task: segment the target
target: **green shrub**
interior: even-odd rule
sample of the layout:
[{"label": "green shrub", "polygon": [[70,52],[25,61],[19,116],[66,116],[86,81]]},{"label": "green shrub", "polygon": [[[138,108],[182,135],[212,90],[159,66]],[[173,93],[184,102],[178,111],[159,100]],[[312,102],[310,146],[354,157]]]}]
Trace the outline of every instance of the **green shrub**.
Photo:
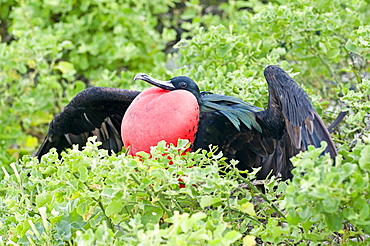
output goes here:
[{"label": "green shrub", "polygon": [[165,27],[160,33],[155,29],[158,24],[157,14],[166,13],[175,3],[171,1],[159,1],[155,2],[139,1],[45,1],[35,0],[33,1],[1,1],[1,22],[7,24],[2,31],[13,38],[5,43],[0,43],[0,90],[1,94],[0,103],[2,110],[0,121],[2,126],[0,133],[1,138],[0,149],[0,163],[8,164],[25,154],[29,154],[38,146],[36,136],[40,139],[45,133],[46,127],[55,113],[60,112],[70,99],[87,86],[104,86],[141,88],[139,84],[131,85],[132,79],[137,72],[150,71],[155,74],[164,73],[165,55],[163,51],[167,42],[175,38],[175,32]]},{"label": "green shrub", "polygon": [[[3,240],[21,244],[25,243],[46,244],[62,244],[69,241],[81,241],[88,237],[93,241],[116,242],[126,242],[131,245],[148,240],[161,240],[165,242],[209,243],[228,245],[243,236],[229,225],[225,220],[234,219],[245,212],[251,214],[255,213],[252,207],[241,210],[247,199],[240,201],[231,198],[238,185],[235,174],[230,173],[227,179],[219,174],[219,167],[226,165],[222,156],[204,152],[182,154],[188,147],[187,142],[181,141],[178,148],[168,149],[163,142],[149,154],[142,153],[140,158],[122,154],[109,156],[105,150],[98,150],[99,143],[91,143],[81,152],[75,148],[64,154],[61,160],[55,152],[45,155],[40,163],[34,158],[26,157],[18,164],[11,164],[14,174],[6,174],[0,185],[1,199],[1,235],[7,235]],[[237,215],[231,215],[231,206],[237,211]],[[98,237],[103,230],[106,237]],[[224,213],[230,214],[224,218]],[[229,204],[228,208],[223,206]]]},{"label": "green shrub", "polygon": [[43,157],[40,163],[35,159],[25,156],[19,164],[11,164],[15,174],[6,174],[0,185],[0,230],[3,242],[22,244],[51,245],[70,243],[93,245],[114,244],[138,245],[145,242],[150,245],[169,244],[193,244],[222,245],[239,244],[261,240],[266,243],[281,244],[318,244],[336,241],[348,244],[352,242],[368,244],[369,224],[369,180],[370,162],[369,149],[370,137],[368,134],[360,139],[347,159],[338,156],[334,167],[329,156],[319,156],[325,146],[316,149],[312,148],[294,158],[294,177],[292,181],[282,182],[272,179],[265,183],[265,194],[260,193],[250,182],[254,175],[250,174],[247,179],[243,178],[233,166],[225,176],[220,170],[226,165],[224,158],[211,152],[183,153],[189,147],[185,141],[179,142],[179,147],[166,148],[164,141],[151,151],[151,155],[142,152],[137,158],[123,154],[108,156],[107,151],[98,149],[99,143],[91,142],[82,152],[74,148],[63,154],[60,160],[54,151]]},{"label": "green shrub", "polygon": [[[315,1],[311,0],[287,1],[150,1],[45,1],[37,0],[25,1],[1,0],[0,5],[0,125],[0,244],[37,245],[154,245],[165,244],[250,245],[261,244],[306,245],[335,244],[352,245],[369,245],[369,141],[370,83],[369,78],[370,6],[368,1],[360,0]],[[310,149],[293,160],[295,176],[291,182],[279,182],[274,177],[264,184],[266,193],[262,194],[250,183],[255,175],[249,173],[247,179],[242,177],[232,163],[228,173],[222,171],[227,162],[218,154],[204,152],[181,154],[187,143],[181,142],[180,147],[165,148],[163,142],[152,151],[153,159],[144,153],[141,158],[128,156],[124,153],[108,156],[106,151],[96,149],[99,144],[92,142],[83,152],[72,149],[59,160],[55,152],[51,152],[39,162],[30,157],[46,133],[48,122],[79,92],[89,86],[106,86],[141,90],[147,85],[131,82],[136,73],[143,72],[165,79],[181,74],[196,79],[202,90],[236,96],[260,107],[266,107],[268,94],[262,68],[270,64],[280,65],[307,91],[315,107],[326,123],[331,123],[340,111],[347,111],[348,115],[332,135],[340,154],[334,167],[327,156],[318,157],[321,149]],[[168,165],[170,160],[162,154],[170,155],[174,165]]]}]

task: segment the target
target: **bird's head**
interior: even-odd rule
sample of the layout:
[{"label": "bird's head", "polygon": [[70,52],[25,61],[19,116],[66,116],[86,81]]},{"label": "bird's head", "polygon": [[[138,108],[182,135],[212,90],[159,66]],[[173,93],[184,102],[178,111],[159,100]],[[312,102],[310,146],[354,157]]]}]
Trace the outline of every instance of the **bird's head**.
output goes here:
[{"label": "bird's head", "polygon": [[148,75],[143,73],[140,73],[135,76],[134,80],[142,80],[160,88],[170,91],[182,89],[182,90],[186,90],[192,93],[196,98],[199,104],[203,103],[202,102],[202,99],[200,91],[198,85],[193,80],[188,77],[184,76],[179,76],[172,78],[171,79],[167,81],[163,81],[156,79],[153,78]]}]

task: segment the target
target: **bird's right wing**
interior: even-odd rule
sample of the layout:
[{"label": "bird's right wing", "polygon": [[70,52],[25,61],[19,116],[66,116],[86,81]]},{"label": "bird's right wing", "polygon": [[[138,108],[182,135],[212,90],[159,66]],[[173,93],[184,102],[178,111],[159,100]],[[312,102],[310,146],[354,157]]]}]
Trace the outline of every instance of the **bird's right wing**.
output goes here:
[{"label": "bird's right wing", "polygon": [[65,108],[62,112],[56,115],[49,125],[49,130],[41,146],[35,156],[39,158],[48,152],[51,148],[56,148],[58,153],[61,153],[64,149],[72,147],[73,144],[77,144],[81,147],[86,145],[88,137],[93,136],[97,136],[97,140],[102,142],[102,148],[115,152],[121,151],[123,145],[121,137],[121,121],[128,107],[134,99],[140,92],[136,91],[122,89],[101,87],[91,87],[77,94]]}]

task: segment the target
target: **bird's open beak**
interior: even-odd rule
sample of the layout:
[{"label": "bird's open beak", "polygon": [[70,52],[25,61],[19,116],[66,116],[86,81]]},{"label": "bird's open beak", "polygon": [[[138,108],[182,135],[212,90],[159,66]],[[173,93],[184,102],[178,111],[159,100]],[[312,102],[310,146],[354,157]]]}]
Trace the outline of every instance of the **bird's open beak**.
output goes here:
[{"label": "bird's open beak", "polygon": [[138,80],[142,80],[160,88],[167,90],[174,90],[176,89],[173,84],[169,81],[163,81],[155,79],[144,73],[139,73],[135,76],[134,81]]}]

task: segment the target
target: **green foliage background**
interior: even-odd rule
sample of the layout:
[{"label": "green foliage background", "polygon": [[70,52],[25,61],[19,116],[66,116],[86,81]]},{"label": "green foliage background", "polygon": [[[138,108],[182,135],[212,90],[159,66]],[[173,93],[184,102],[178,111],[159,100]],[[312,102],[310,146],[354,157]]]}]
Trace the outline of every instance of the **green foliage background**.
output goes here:
[{"label": "green foliage background", "polygon": [[[46,0],[0,0],[0,166],[0,245],[111,245],[186,245],[191,244],[206,245],[250,245],[266,243],[295,245],[320,244],[369,245],[370,224],[369,185],[370,157],[370,74],[370,4],[368,0],[228,1],[156,1],[70,0],[66,1]],[[340,154],[334,167],[329,157],[318,157],[321,149],[312,149],[295,158],[295,178],[290,182],[267,181],[265,196],[252,186],[245,188],[239,184],[249,184],[252,174],[246,180],[233,168],[225,175],[219,175],[219,167],[226,165],[222,158],[210,152],[180,154],[187,143],[168,149],[162,144],[153,150],[153,159],[145,155],[140,160],[123,154],[112,156],[97,149],[97,143],[92,142],[83,152],[73,149],[58,160],[55,153],[48,154],[40,163],[31,157],[46,133],[48,123],[77,93],[89,86],[104,86],[143,90],[146,85],[131,80],[137,72],[144,72],[158,78],[167,79],[176,75],[186,75],[196,80],[202,90],[236,96],[260,107],[266,107],[267,87],[263,77],[263,68],[270,64],[280,65],[307,91],[317,111],[329,125],[341,111],[348,111],[346,119],[332,135]],[[169,168],[167,159],[161,155],[165,152],[172,157],[174,164]],[[180,188],[180,183],[185,183],[185,188]]]}]

